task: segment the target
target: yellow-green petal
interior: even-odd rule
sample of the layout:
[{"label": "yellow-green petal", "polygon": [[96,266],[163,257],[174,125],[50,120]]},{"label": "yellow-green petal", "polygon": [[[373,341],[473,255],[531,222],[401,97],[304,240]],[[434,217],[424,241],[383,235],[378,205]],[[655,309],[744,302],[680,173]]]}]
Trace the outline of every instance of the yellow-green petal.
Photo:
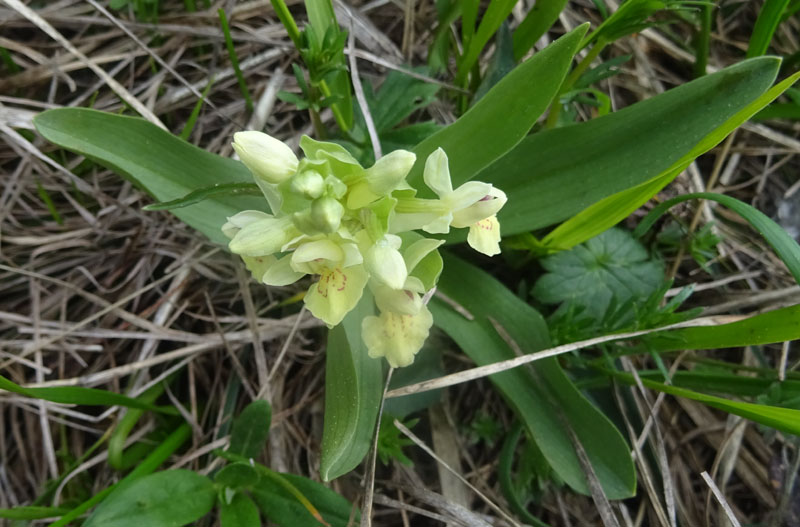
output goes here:
[{"label": "yellow-green petal", "polygon": [[268,255],[264,256],[241,256],[241,257],[247,268],[251,273],[254,279],[261,282],[264,275],[269,267],[273,265],[278,260],[273,256]]},{"label": "yellow-green petal", "polygon": [[362,323],[362,338],[367,346],[369,356],[373,358],[385,357],[390,366],[397,368],[407,366],[413,363],[415,355],[422,347],[428,335],[433,322],[432,316],[425,305],[417,315],[404,315],[391,312],[382,312],[379,317],[371,316],[365,317]]},{"label": "yellow-green petal", "polygon": [[500,253],[499,242],[501,238],[499,222],[495,216],[490,216],[470,226],[470,228],[467,240],[469,245],[474,249],[488,256],[492,256]]},{"label": "yellow-green petal", "polygon": [[451,179],[449,171],[448,160],[446,153],[440,147],[437,150],[430,154],[426,161],[423,173],[423,178],[426,185],[434,191],[438,196],[443,197],[453,192]]},{"label": "yellow-green petal", "polygon": [[392,289],[401,289],[405,283],[408,273],[406,266],[405,261],[399,251],[401,240],[398,236],[392,235],[386,235],[367,250],[364,259],[365,266],[371,275]]},{"label": "yellow-green petal", "polygon": [[319,281],[311,285],[305,297],[305,305],[313,315],[324,322],[331,328],[340,323],[346,314],[354,308],[360,299],[368,279],[368,274],[360,264],[346,268],[339,267],[327,268],[321,272]]},{"label": "yellow-green petal", "polygon": [[273,286],[284,286],[292,284],[307,274],[295,271],[291,265],[291,256],[285,256],[279,260],[271,257],[273,261],[268,264],[264,271],[258,279],[265,284]]},{"label": "yellow-green petal", "polygon": [[452,226],[458,228],[467,227],[489,217],[497,214],[507,201],[506,193],[496,188],[491,188],[488,194],[481,199],[469,206],[463,209],[454,212],[453,217]]},{"label": "yellow-green petal", "polygon": [[267,217],[248,224],[239,230],[229,244],[229,249],[236,254],[251,256],[262,256],[274,253],[280,250],[282,246],[299,233],[288,217],[280,218]]},{"label": "yellow-green petal", "polygon": [[298,166],[298,159],[286,144],[264,133],[256,131],[246,131],[234,134],[233,146],[241,160],[256,177],[269,183],[276,184],[289,178],[294,174]]}]

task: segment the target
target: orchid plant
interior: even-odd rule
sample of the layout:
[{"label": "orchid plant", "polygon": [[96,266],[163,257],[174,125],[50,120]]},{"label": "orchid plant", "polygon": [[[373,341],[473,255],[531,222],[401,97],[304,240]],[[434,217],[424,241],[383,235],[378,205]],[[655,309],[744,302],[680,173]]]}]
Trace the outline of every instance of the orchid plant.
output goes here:
[{"label": "orchid plant", "polygon": [[444,241],[415,233],[446,234],[452,228],[469,228],[468,243],[479,252],[492,256],[499,253],[500,227],[496,215],[506,202],[506,194],[489,184],[472,180],[453,190],[446,153],[440,147],[426,159],[423,181],[439,198],[421,199],[405,179],[416,161],[416,154],[401,149],[390,153],[365,170],[341,145],[316,141],[304,135],[299,144],[306,157],[299,160],[287,145],[263,132],[249,131],[234,134],[233,148],[248,168],[274,214],[248,209],[228,218],[221,230],[230,238],[229,249],[241,257],[255,279],[270,286],[287,286],[310,274],[317,277],[304,296],[307,309],[330,327],[338,325],[360,300],[366,287],[372,293],[379,315],[366,316],[362,322],[362,337],[372,358],[384,357],[392,367],[409,366],[425,342],[434,320],[426,305],[444,265],[437,249]]}]

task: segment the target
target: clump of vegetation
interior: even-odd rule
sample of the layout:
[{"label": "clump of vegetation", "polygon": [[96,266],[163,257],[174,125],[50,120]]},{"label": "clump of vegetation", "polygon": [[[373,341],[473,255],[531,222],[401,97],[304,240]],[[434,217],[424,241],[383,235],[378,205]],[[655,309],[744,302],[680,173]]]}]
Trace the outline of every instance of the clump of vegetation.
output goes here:
[{"label": "clump of vegetation", "polygon": [[800,375],[791,342],[799,337],[800,250],[785,206],[772,219],[753,204],[790,203],[796,190],[798,95],[798,2],[771,0],[750,3],[628,0],[619,3],[514,0],[350,5],[323,0],[213,6],[210,2],[141,0],[41,5],[6,0],[9,35],[0,40],[4,185],[0,197],[0,400],[0,517],[14,525],[157,526],[188,525],[256,526],[465,524],[695,525],[748,522],[775,526],[796,524]]}]

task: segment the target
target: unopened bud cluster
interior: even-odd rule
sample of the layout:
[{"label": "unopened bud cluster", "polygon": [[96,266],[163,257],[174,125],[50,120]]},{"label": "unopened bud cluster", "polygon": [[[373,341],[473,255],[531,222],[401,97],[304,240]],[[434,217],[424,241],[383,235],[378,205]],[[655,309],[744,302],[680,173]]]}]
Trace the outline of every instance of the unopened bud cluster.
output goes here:
[{"label": "unopened bud cluster", "polygon": [[238,132],[232,145],[244,164],[249,168],[274,214],[250,210],[230,217],[221,230],[230,238],[229,250],[240,255],[257,281],[278,287],[290,284],[309,274],[316,278],[305,295],[305,304],[312,314],[333,328],[360,300],[366,286],[374,297],[378,315],[366,316],[362,322],[362,337],[372,358],[385,357],[393,368],[411,364],[429,334],[433,319],[422,298],[434,288],[442,269],[442,260],[437,249],[444,241],[427,238],[418,232],[447,233],[451,227],[469,227],[468,243],[475,249],[490,256],[499,253],[500,229],[495,215],[506,202],[505,194],[488,183],[468,182],[453,190],[446,155],[440,148],[429,156],[424,167],[424,183],[437,194],[438,199],[421,199],[405,179],[417,159],[414,153],[402,150],[391,152],[365,170],[341,145],[315,141],[305,135],[299,144],[306,156],[299,161],[288,145],[262,132]]}]

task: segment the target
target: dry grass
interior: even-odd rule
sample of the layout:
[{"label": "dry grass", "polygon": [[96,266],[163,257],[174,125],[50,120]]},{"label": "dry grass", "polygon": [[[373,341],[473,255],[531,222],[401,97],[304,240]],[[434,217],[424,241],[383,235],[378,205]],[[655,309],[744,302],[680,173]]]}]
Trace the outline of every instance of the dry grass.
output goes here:
[{"label": "dry grass", "polygon": [[[317,478],[323,407],[324,333],[293,297],[302,288],[266,288],[251,281],[239,262],[165,213],[141,213],[149,198],[114,174],[78,157],[60,152],[32,133],[32,115],[46,108],[84,105],[116,113],[129,105],[178,134],[212,75],[214,82],[190,141],[210,151],[229,156],[232,133],[249,125],[294,143],[311,129],[306,114],[275,98],[278,89],[296,90],[290,64],[298,58],[267,1],[215,2],[213,8],[189,14],[181,1],[163,2],[158,23],[136,20],[129,8],[108,16],[92,1],[62,0],[30,4],[40,19],[28,19],[11,3],[0,7],[0,46],[9,50],[20,70],[0,77],[0,368],[14,382],[34,386],[82,385],[136,395],[176,371],[183,372],[168,394],[193,426],[192,446],[167,464],[207,472],[214,468],[209,449],[225,445],[224,428],[231,415],[257,396],[269,398],[275,413],[266,463],[273,468]],[[701,473],[708,472],[741,524],[800,525],[800,493],[789,494],[785,483],[796,469],[797,443],[691,401],[662,397],[643,389],[617,387],[615,396],[626,412],[640,479],[638,498],[611,505],[622,526],[728,525]],[[496,482],[497,445],[469,441],[468,426],[479,415],[492,415],[502,427],[510,426],[511,414],[484,380],[451,387],[443,402],[428,413],[414,432],[485,497],[481,499],[420,450],[409,449],[416,467],[378,465],[374,525],[501,525],[508,509]],[[59,405],[1,393],[0,398],[0,508],[32,503],[44,487],[112,427],[123,411]],[[668,192],[709,190],[728,193],[775,214],[780,200],[797,198],[800,143],[797,123],[746,124],[733,138],[691,167]],[[725,276],[709,277],[684,255],[671,266],[679,284],[717,282],[694,298],[722,313],[758,310],[798,300],[800,294],[777,259],[738,219],[709,204],[698,209],[698,225],[719,217]],[[359,72],[375,81],[404,60],[422,65],[436,20],[432,2],[378,1],[338,9],[344,26],[352,15]],[[689,39],[689,26],[680,24],[649,30],[615,44],[610,53],[634,55],[622,73],[605,84],[616,109],[690,80],[692,58],[676,43]],[[734,7],[718,16],[709,65],[716,69],[742,59],[757,8],[756,3],[723,2]],[[602,525],[597,506],[589,499],[551,486],[535,511],[553,525]],[[99,454],[83,464],[60,493],[61,498],[84,498],[119,478]],[[226,8],[246,79],[258,109],[247,113],[227,56],[215,8]],[[558,29],[599,20],[590,0],[571,1]],[[335,481],[333,487],[354,501],[363,494],[359,472]],[[798,49],[798,23],[782,24],[777,46],[788,53]],[[436,103],[430,112],[443,123],[454,119],[448,104]],[[748,365],[756,360],[751,351],[727,353],[725,359]],[[470,365],[443,341],[449,364],[461,369]],[[139,437],[157,425],[149,416],[131,437]],[[43,194],[53,201],[58,217],[49,211]],[[788,368],[797,368],[796,354],[789,354]]]}]

